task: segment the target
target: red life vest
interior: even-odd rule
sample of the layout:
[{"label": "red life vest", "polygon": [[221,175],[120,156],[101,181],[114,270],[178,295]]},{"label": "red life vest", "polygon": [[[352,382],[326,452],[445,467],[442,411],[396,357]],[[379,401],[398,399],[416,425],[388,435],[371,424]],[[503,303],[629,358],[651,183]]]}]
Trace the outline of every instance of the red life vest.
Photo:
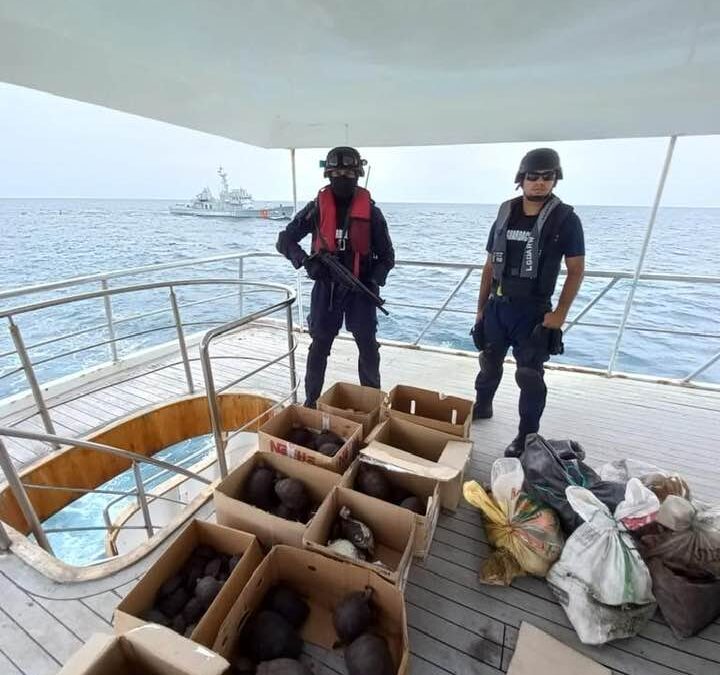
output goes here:
[{"label": "red life vest", "polygon": [[[350,208],[348,234],[350,249],[353,253],[353,274],[359,278],[360,272],[361,259],[369,255],[370,251],[371,233],[370,221],[371,213],[371,202],[369,190],[356,186],[354,195]],[[337,230],[343,226],[337,223],[337,211],[334,197],[329,186],[319,190],[317,201],[319,212],[319,218],[318,231],[314,237],[313,248],[314,252],[323,251],[335,252],[337,248]]]}]

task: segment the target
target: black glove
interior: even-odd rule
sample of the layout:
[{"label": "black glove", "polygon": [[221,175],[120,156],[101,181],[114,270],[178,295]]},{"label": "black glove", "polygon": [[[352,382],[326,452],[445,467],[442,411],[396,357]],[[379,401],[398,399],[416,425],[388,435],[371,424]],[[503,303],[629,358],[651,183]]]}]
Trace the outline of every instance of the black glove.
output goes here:
[{"label": "black glove", "polygon": [[309,278],[315,280],[324,280],[330,278],[330,273],[326,266],[319,258],[312,256],[308,256],[303,260],[303,265]]},{"label": "black glove", "polygon": [[540,348],[546,351],[551,355],[564,354],[564,347],[562,339],[563,333],[561,329],[553,329],[547,328],[540,323],[534,329],[531,338]]},{"label": "black glove", "polygon": [[479,320],[473,327],[470,332],[475,346],[478,351],[483,351],[485,344],[484,332],[483,325],[483,321]]}]

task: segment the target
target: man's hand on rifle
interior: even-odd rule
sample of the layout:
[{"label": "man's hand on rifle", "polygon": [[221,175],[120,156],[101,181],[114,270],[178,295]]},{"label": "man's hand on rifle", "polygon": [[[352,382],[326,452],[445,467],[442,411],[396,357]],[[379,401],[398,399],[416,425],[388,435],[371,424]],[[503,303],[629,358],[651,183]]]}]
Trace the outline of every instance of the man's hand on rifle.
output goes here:
[{"label": "man's hand on rifle", "polygon": [[330,278],[330,272],[326,266],[318,256],[307,256],[303,262],[303,266],[305,269],[309,278],[315,280],[322,280]]}]

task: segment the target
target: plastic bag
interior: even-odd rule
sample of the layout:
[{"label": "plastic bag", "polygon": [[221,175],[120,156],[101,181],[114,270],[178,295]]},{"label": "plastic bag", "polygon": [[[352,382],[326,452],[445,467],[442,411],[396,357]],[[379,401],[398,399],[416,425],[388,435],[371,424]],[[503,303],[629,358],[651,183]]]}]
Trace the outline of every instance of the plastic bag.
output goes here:
[{"label": "plastic bag", "polygon": [[694,569],[706,571],[720,578],[720,506],[713,507],[696,505],[678,496],[670,495],[662,504],[657,516],[657,522],[668,529],[660,534],[651,534],[640,537],[644,558],[660,557],[665,563],[671,563],[687,569]]},{"label": "plastic bag", "polygon": [[494,461],[491,470],[491,488],[493,498],[499,503],[505,502],[509,506],[517,497],[521,491],[524,480],[524,472],[520,461],[516,458],[499,458]]},{"label": "plastic bag", "polygon": [[627,529],[634,531],[646,526],[656,520],[660,506],[660,502],[656,494],[642,484],[638,478],[632,478],[627,482],[625,498],[617,507],[614,514],[615,519],[622,522]]},{"label": "plastic bag", "polygon": [[567,501],[584,522],[568,539],[559,560],[549,571],[547,580],[563,606],[581,641],[588,644],[602,644],[606,641],[635,635],[652,616],[656,605],[649,571],[635,547],[632,537],[604,504],[590,490],[572,486],[566,489]]},{"label": "plastic bag", "polygon": [[561,605],[582,642],[591,645],[601,645],[613,640],[636,636],[652,618],[656,610],[657,604],[613,606],[598,602],[593,596],[592,589],[575,577],[558,562],[550,571],[547,578],[548,584]]},{"label": "plastic bag", "polygon": [[639,478],[643,484],[655,493],[662,503],[669,495],[677,495],[689,500],[691,496],[690,489],[687,483],[679,474],[667,472],[651,464],[631,459],[623,459],[608,463],[599,468],[599,475],[603,480],[624,482],[634,477]]},{"label": "plastic bag", "polygon": [[518,460],[511,461],[504,459],[493,468],[494,483],[501,497],[498,501],[490,495],[474,480],[464,483],[464,496],[468,502],[483,512],[487,536],[492,545],[509,553],[518,567],[512,566],[504,553],[498,552],[485,562],[480,574],[481,581],[488,583],[500,583],[509,584],[515,576],[524,573],[544,576],[552,564],[559,556],[563,546],[564,540],[556,514],[549,508],[536,502],[518,490],[523,481],[522,471]]},{"label": "plastic bag", "polygon": [[520,458],[525,475],[524,490],[529,496],[537,501],[543,502],[557,511],[565,533],[569,535],[582,524],[582,519],[567,502],[565,489],[569,486],[577,486],[591,490],[599,500],[613,510],[625,498],[625,483],[603,481],[597,473],[583,462],[585,454],[578,442],[547,440],[537,434],[527,436],[524,452]]},{"label": "plastic bag", "polygon": [[664,562],[659,556],[649,560],[648,564],[653,582],[653,591],[665,619],[678,639],[693,636],[720,616],[720,580],[710,573],[693,568],[685,568]]}]

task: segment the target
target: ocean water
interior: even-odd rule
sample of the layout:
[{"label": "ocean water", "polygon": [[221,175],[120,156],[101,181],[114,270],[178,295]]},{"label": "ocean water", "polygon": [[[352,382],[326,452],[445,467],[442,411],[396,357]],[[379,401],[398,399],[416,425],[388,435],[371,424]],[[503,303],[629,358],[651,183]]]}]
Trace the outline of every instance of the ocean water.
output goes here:
[{"label": "ocean water", "polygon": [[[123,509],[136,503],[134,498],[106,494],[88,493],[77,499],[44,521],[44,529],[49,530],[62,530],[47,535],[56,557],[71,565],[87,565],[106,558],[105,543],[106,533],[103,511],[106,507],[112,523]],[[187,439],[167,447],[155,454],[155,458],[186,468],[203,460],[215,448],[212,436],[208,434]],[[132,469],[117,475],[105,483],[98,486],[100,490],[123,492],[129,492],[137,489]],[[149,464],[141,463],[140,470],[144,480],[145,488],[149,491],[175,476]],[[76,528],[99,528],[67,531],[67,527]]]},{"label": "ocean water", "polygon": [[[240,221],[171,216],[168,201],[162,200],[0,199],[0,240],[3,254],[0,269],[0,290],[116,269],[248,251],[272,251],[281,223],[262,220]],[[657,332],[626,331],[616,369],[626,372],[683,378],[720,350],[720,284],[640,283],[630,315],[629,327],[670,328],[700,335],[672,336]],[[379,204],[388,220],[398,259],[481,263],[487,236],[497,205],[409,204]],[[109,359],[107,346],[58,358],[54,356],[105,340],[103,300],[95,299],[18,316],[17,322],[28,345],[41,383]],[[720,209],[664,208],[659,213],[643,271],[690,275],[720,275]],[[381,338],[413,341],[435,312],[416,307],[441,304],[463,275],[462,271],[400,267],[393,271],[383,292],[392,315],[379,318]],[[588,270],[634,271],[650,208],[578,206],[585,229]],[[584,318],[601,327],[575,327],[566,335],[566,353],[556,361],[600,368],[607,367],[617,330],[608,327],[620,321],[630,282],[619,282]],[[470,329],[474,311],[480,278],[476,271],[449,304],[449,308],[426,333],[422,343],[471,349]],[[189,330],[200,330],[239,316],[237,294],[216,301],[211,298],[229,290],[217,286],[179,289],[179,302],[206,301],[181,310]],[[117,325],[120,354],[175,338],[169,312]],[[0,321],[0,397],[28,387],[13,353],[5,319]],[[116,319],[168,307],[166,292],[155,290],[112,298]],[[294,284],[295,274],[286,260],[255,259],[245,262],[245,278]],[[217,277],[238,278],[236,261],[154,274],[149,279]],[[577,312],[608,282],[588,277],[575,304]],[[264,291],[246,297],[246,310],[276,299],[278,295]],[[52,344],[39,344],[50,338],[95,326],[99,328]],[[720,383],[720,361],[701,375],[700,380]],[[63,290],[33,295],[33,301],[68,295]],[[149,280],[137,277],[110,281],[114,287]],[[30,302],[27,298],[0,301],[3,309]],[[98,282],[77,287],[74,292],[98,290]],[[398,302],[414,305],[408,309],[393,304]]]}]

